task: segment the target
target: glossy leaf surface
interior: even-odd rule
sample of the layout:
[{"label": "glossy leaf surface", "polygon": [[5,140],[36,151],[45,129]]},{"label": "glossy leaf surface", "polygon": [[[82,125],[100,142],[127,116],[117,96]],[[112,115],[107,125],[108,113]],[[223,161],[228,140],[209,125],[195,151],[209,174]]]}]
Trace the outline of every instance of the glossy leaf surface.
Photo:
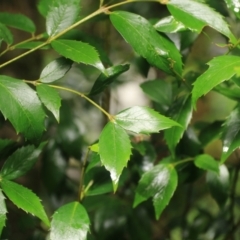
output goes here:
[{"label": "glossy leaf surface", "polygon": [[170,110],[170,114],[173,120],[174,120],[183,126],[182,128],[178,127],[173,127],[169,129],[166,129],[164,133],[164,137],[170,150],[173,155],[176,147],[182,137],[184,132],[187,128],[190,121],[192,117],[192,112],[193,110],[190,97],[187,98],[179,99],[175,102]]},{"label": "glossy leaf surface", "polygon": [[72,60],[73,61],[78,63],[82,63],[91,65],[97,68],[101,71],[104,71],[104,67],[100,60],[99,55],[95,48],[88,44],[83,42],[71,40],[56,40],[51,43],[52,47],[61,55]]},{"label": "glossy leaf surface", "polygon": [[214,158],[207,154],[203,154],[198,156],[194,159],[194,164],[198,167],[204,170],[206,170],[214,172],[218,174],[219,172],[219,165],[218,163]]},{"label": "glossy leaf surface", "polygon": [[174,193],[176,189],[178,180],[177,172],[173,166],[165,164],[159,164],[149,171],[143,174],[139,182],[137,187],[136,192],[134,203],[134,207],[151,197],[153,197],[153,203],[154,205],[156,218],[158,219],[164,209],[168,204]]},{"label": "glossy leaf surface", "polygon": [[89,94],[90,96],[95,95],[102,92],[106,87],[112,83],[115,79],[117,77],[121,74],[125,72],[129,69],[129,64],[124,64],[126,65],[117,65],[106,69],[105,72],[100,74],[100,75],[95,82]]},{"label": "glossy leaf surface", "polygon": [[19,14],[15,14],[3,12],[1,12],[0,15],[0,21],[1,23],[6,25],[12,27],[28,32],[33,33],[35,32],[36,28],[32,20],[25,16],[26,15]]},{"label": "glossy leaf surface", "polygon": [[87,239],[87,233],[89,229],[90,221],[87,213],[84,207],[78,202],[71,202],[61,207],[54,213],[51,224],[50,240],[60,240],[58,239],[65,240],[83,240]]},{"label": "glossy leaf surface", "polygon": [[169,0],[167,6],[170,12],[176,19],[184,24],[184,25],[193,30],[199,32],[203,29],[203,27],[207,25],[213,28],[227,37],[234,43],[236,43],[236,39],[229,29],[228,24],[224,21],[222,16],[206,4],[193,0],[186,0],[182,1],[176,0]]},{"label": "glossy leaf surface", "polygon": [[64,58],[59,58],[49,63],[42,71],[40,77],[40,81],[44,83],[48,83],[53,82],[63,77],[70,69],[72,65],[72,61]]},{"label": "glossy leaf surface", "polygon": [[238,106],[237,108],[233,110],[224,124],[223,133],[222,132],[223,150],[221,160],[222,163],[229,157],[232,152],[240,146],[240,107]]},{"label": "glossy leaf surface", "polygon": [[140,107],[136,106],[122,111],[115,116],[115,120],[118,125],[125,129],[133,132],[147,134],[152,133],[175,126],[181,127],[178,123],[166,117],[161,115],[152,109],[147,107]]},{"label": "glossy leaf surface", "polygon": [[[0,78],[0,109],[6,119],[7,119],[11,122],[18,133],[20,132],[23,133],[26,138],[33,141],[38,141],[40,138],[44,129],[44,122],[45,114],[42,107],[41,103],[37,96],[36,92],[23,82],[19,80],[9,77],[1,75]],[[8,104],[5,104],[7,100]]]},{"label": "glossy leaf surface", "polygon": [[[57,1],[52,1],[47,10],[48,11],[46,19],[46,26],[47,32],[49,36],[53,36],[64,30],[68,27],[72,25],[77,20],[80,10],[80,0],[59,0]],[[45,6],[44,10],[47,7]]]},{"label": "glossy leaf surface", "polygon": [[39,218],[48,226],[50,225],[49,222],[48,218],[41,204],[40,200],[33,192],[26,188],[16,183],[6,180],[2,180],[1,182],[1,186],[3,190],[3,191],[6,195],[17,207],[38,217]]},{"label": "glossy leaf surface", "polygon": [[13,38],[12,34],[8,28],[3,24],[0,21],[0,47],[1,45],[1,41],[5,41],[8,44],[12,44],[13,42]]},{"label": "glossy leaf surface", "polygon": [[206,179],[206,180],[212,196],[217,202],[221,208],[225,204],[229,195],[230,177],[229,171],[225,165],[220,165],[219,168],[219,174],[216,173],[212,171],[207,172]]},{"label": "glossy leaf surface", "polygon": [[162,70],[171,75],[175,75],[175,71],[180,76],[182,72],[182,65],[181,56],[179,52],[175,46],[171,41],[164,37],[158,34],[154,28],[146,19],[139,15],[127,12],[121,11],[116,11],[110,14],[110,18],[112,23],[117,30],[123,37],[133,48],[136,52],[146,59],[152,65]]},{"label": "glossy leaf surface", "polygon": [[5,202],[5,198],[1,190],[0,188],[0,236],[5,225],[7,211]]},{"label": "glossy leaf surface", "polygon": [[187,29],[186,28],[184,24],[178,21],[172,16],[168,16],[160,20],[156,23],[155,22],[154,27],[157,31],[171,33],[182,31]]},{"label": "glossy leaf surface", "polygon": [[193,104],[195,104],[198,98],[207,93],[220,83],[226,80],[228,80],[233,76],[235,75],[236,71],[235,69],[239,66],[240,62],[240,58],[237,56],[220,56],[213,58],[209,63],[208,61],[209,69],[205,72],[201,75],[201,76],[197,78],[193,85],[194,85],[192,92],[192,98]]},{"label": "glossy leaf surface", "polygon": [[53,114],[55,118],[58,122],[60,121],[59,112],[61,105],[61,99],[57,91],[53,88],[48,86],[49,85],[39,84],[41,85],[37,85],[37,93],[40,99],[47,109]]},{"label": "glossy leaf surface", "polygon": [[101,162],[110,173],[112,181],[113,181],[114,191],[116,191],[119,178],[122,172],[123,168],[127,166],[127,163],[130,158],[131,152],[131,145],[128,134],[126,133],[124,129],[117,124],[113,123],[114,122],[109,122],[104,128],[102,132],[101,133],[99,140],[99,151]]},{"label": "glossy leaf surface", "polygon": [[15,179],[23,175],[29,170],[31,169],[38,159],[43,147],[44,147],[45,143],[43,143],[37,148],[36,148],[32,145],[30,145],[20,148],[13,153],[4,163],[4,164],[1,169],[0,174],[1,178],[9,180]]}]

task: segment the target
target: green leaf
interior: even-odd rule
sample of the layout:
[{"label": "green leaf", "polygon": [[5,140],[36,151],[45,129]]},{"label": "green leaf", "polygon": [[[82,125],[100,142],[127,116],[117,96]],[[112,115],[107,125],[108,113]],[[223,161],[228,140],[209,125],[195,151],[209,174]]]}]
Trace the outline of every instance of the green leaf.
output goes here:
[{"label": "green leaf", "polygon": [[48,11],[46,19],[46,29],[49,36],[54,36],[66,29],[74,23],[75,23],[77,19],[80,12],[80,0],[53,0],[51,4],[48,8],[47,11]]},{"label": "green leaf", "polygon": [[32,141],[39,141],[40,138],[44,129],[44,122],[45,114],[42,107],[40,100],[39,100],[35,91],[22,81],[6,76],[0,75],[0,109],[6,119],[7,117],[18,133],[19,132],[23,133],[26,138]]},{"label": "green leaf", "polygon": [[174,193],[176,189],[178,180],[177,172],[173,166],[169,164],[161,164],[157,165],[149,171],[143,174],[138,184],[134,201],[134,208],[143,201],[147,200],[148,198],[153,197],[153,203],[154,205],[156,218],[158,219],[164,209],[168,204]]},{"label": "green leaf", "polygon": [[237,107],[237,108],[233,110],[224,124],[224,126],[222,136],[223,146],[223,150],[221,158],[221,163],[225,162],[232,152],[240,146],[240,106]]},{"label": "green leaf", "polygon": [[104,71],[104,67],[100,60],[98,53],[95,49],[95,48],[90,45],[89,44],[78,41],[70,40],[56,40],[58,41],[53,41],[51,44],[54,49],[55,50],[61,55],[74,61],[74,62],[88,64],[93,66],[97,68],[101,71]]},{"label": "green leaf", "polygon": [[51,3],[55,0],[41,0],[39,1],[38,2],[37,7],[40,14],[44,17],[46,17],[49,11],[49,7],[53,4]]},{"label": "green leaf", "polygon": [[195,104],[198,98],[207,93],[216,86],[222,82],[229,79],[236,74],[235,69],[239,66],[240,62],[240,58],[236,56],[220,56],[213,59],[209,62],[208,61],[209,69],[205,72],[199,77],[197,79],[194,83],[194,86],[192,92],[192,101],[195,106]]},{"label": "green leaf", "polygon": [[41,85],[37,85],[37,93],[40,99],[45,106],[54,116],[58,122],[60,121],[59,112],[59,111],[61,104],[61,99],[58,93],[55,89],[44,84],[39,84]]},{"label": "green leaf", "polygon": [[87,233],[89,230],[90,221],[87,213],[85,209],[80,203],[76,202],[71,202],[61,207],[54,213],[51,224],[50,240],[83,240],[87,239]]},{"label": "green leaf", "polygon": [[116,11],[110,14],[110,18],[112,23],[116,29],[123,37],[134,49],[137,53],[146,58],[149,63],[154,66],[164,71],[169,74],[174,75],[179,74],[177,75],[182,75],[182,65],[181,56],[175,45],[171,41],[157,33],[153,26],[144,18],[138,15],[132,13],[121,11]]},{"label": "green leaf", "polygon": [[100,158],[102,163],[109,172],[110,172],[113,183],[114,191],[116,191],[119,179],[120,176],[124,167],[126,166],[131,154],[131,144],[129,138],[129,137],[123,128],[112,122],[109,122],[104,128],[102,132],[101,133],[99,140],[99,150]]},{"label": "green leaf", "polygon": [[[17,49],[31,49],[35,48],[44,43],[45,42],[39,41],[35,41],[31,42],[27,42],[23,43],[25,42],[15,45],[16,50]],[[44,50],[45,50],[50,48],[48,44],[47,46],[44,46],[39,49]]]},{"label": "green leaf", "polygon": [[232,41],[230,42],[236,43],[237,41],[236,39],[230,30],[227,23],[224,21],[222,16],[214,10],[204,3],[200,3],[199,1],[191,0],[186,0],[182,1],[176,0],[170,0],[167,5],[168,8],[170,12],[175,18],[177,20],[181,22],[187,27],[194,31],[200,32],[203,28],[203,27],[207,25],[211,27],[221,33],[227,37]]},{"label": "green leaf", "polygon": [[181,99],[177,99],[170,110],[170,115],[172,119],[176,121],[183,126],[182,128],[178,127],[173,127],[164,131],[164,137],[169,148],[172,154],[174,155],[176,145],[177,145],[182,137],[184,132],[187,128],[191,120],[192,116],[192,111],[193,111],[191,102],[191,98],[189,97],[187,98],[185,97]]},{"label": "green leaf", "polygon": [[156,23],[155,22],[154,27],[157,31],[171,33],[182,31],[187,29],[186,28],[183,23],[182,23],[178,21],[172,16],[168,16],[160,20]]},{"label": "green leaf", "polygon": [[36,28],[32,20],[25,16],[26,15],[19,14],[15,14],[3,12],[1,13],[0,14],[0,21],[1,23],[11,27],[19,29],[27,32],[34,33],[36,30]]},{"label": "green leaf", "polygon": [[53,82],[63,77],[70,69],[72,65],[72,61],[61,57],[49,63],[42,71],[40,75],[40,79],[39,80],[44,83],[48,83]]},{"label": "green leaf", "polygon": [[12,145],[14,142],[13,140],[7,139],[0,139],[0,154],[1,152],[1,151],[7,147]]},{"label": "green leaf", "polygon": [[140,86],[145,94],[153,101],[154,101],[160,104],[164,111],[167,111],[172,102],[172,88],[171,84],[163,80],[157,79],[156,80],[148,81],[141,84]]},{"label": "green leaf", "polygon": [[223,87],[218,85],[218,86],[213,89],[215,91],[232,100],[236,101],[240,101],[240,88],[238,87],[231,88],[229,87]]},{"label": "green leaf", "polygon": [[117,65],[106,69],[105,72],[100,74],[100,75],[95,82],[89,94],[90,96],[95,95],[102,92],[106,87],[112,83],[115,79],[117,77],[128,70],[130,65],[128,64],[124,64],[126,65]]},{"label": "green leaf", "polygon": [[219,165],[218,163],[214,158],[207,154],[203,154],[198,156],[194,159],[194,164],[199,168],[204,169],[202,170],[207,170],[212,171],[218,174],[219,172]]},{"label": "green leaf", "polygon": [[219,174],[216,173],[212,171],[207,172],[206,179],[211,194],[214,199],[216,200],[220,207],[223,207],[229,195],[230,180],[230,176],[227,167],[224,165],[220,165],[219,168]]},{"label": "green leaf", "polygon": [[1,186],[3,190],[3,191],[10,200],[18,207],[22,209],[27,212],[31,213],[39,218],[48,226],[50,225],[48,218],[41,204],[40,200],[33,192],[26,188],[18,184],[4,179],[4,180],[1,181]]},{"label": "green leaf", "polygon": [[13,42],[13,36],[9,29],[3,24],[0,21],[0,43],[3,40],[4,41],[8,44],[12,44]]},{"label": "green leaf", "polygon": [[129,108],[122,111],[115,116],[115,119],[116,123],[125,129],[133,132],[146,134],[158,132],[161,130],[169,128],[174,126],[178,126],[181,127],[178,123],[166,117],[161,115],[152,109],[147,107],[143,107],[135,106],[136,107]]},{"label": "green leaf", "polygon": [[10,180],[15,179],[23,175],[29,170],[31,169],[38,159],[38,157],[46,143],[42,143],[38,148],[36,148],[32,145],[30,145],[20,148],[13,153],[5,162],[0,172],[1,179],[5,179]]},{"label": "green leaf", "polygon": [[5,202],[5,198],[0,188],[0,237],[2,232],[2,231],[5,225],[6,219],[6,215],[7,211]]}]

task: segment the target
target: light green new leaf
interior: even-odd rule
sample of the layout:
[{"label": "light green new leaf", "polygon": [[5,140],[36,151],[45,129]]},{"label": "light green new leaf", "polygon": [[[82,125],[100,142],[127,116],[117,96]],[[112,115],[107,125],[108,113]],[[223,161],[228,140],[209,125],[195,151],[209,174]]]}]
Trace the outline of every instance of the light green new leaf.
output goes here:
[{"label": "light green new leaf", "polygon": [[101,133],[99,140],[99,152],[100,158],[102,163],[109,172],[110,172],[113,183],[114,191],[116,191],[119,179],[120,176],[124,167],[126,166],[131,154],[131,145],[128,134],[125,131],[122,127],[118,126],[118,124],[111,122],[109,122],[104,128],[102,132]]},{"label": "light green new leaf", "polygon": [[224,21],[222,16],[213,9],[208,6],[207,4],[194,0],[181,0],[183,1],[175,0],[169,0],[167,6],[170,12],[175,18],[176,19],[181,22],[187,27],[195,31],[200,32],[203,28],[203,27],[207,25],[211,27],[224,35],[230,39],[232,43],[236,43],[236,39],[230,30],[227,23]]},{"label": "light green new leaf", "polygon": [[182,65],[181,56],[175,45],[169,40],[158,33],[151,24],[144,18],[142,16],[127,12],[121,11],[115,11],[110,14],[110,18],[112,23],[116,29],[123,37],[133,48],[136,52],[146,59],[152,65],[164,71],[169,74],[174,75],[179,74],[177,75],[182,75]]},{"label": "light green new leaf", "polygon": [[3,191],[10,200],[18,207],[22,209],[27,212],[31,213],[31,214],[36,216],[39,218],[48,226],[50,225],[49,220],[40,201],[40,199],[30,190],[16,183],[6,180],[2,180],[1,182],[1,186],[3,190]]},{"label": "light green new leaf", "polygon": [[53,41],[51,44],[54,49],[55,50],[61,55],[74,61],[74,62],[88,64],[93,66],[99,69],[100,71],[104,71],[104,67],[99,57],[99,55],[95,48],[88,44],[83,42],[71,40],[56,40],[58,41]]},{"label": "light green new leaf", "polygon": [[5,225],[6,218],[7,208],[6,210],[5,198],[0,188],[0,237],[2,232],[2,231]]},{"label": "light green new leaf", "polygon": [[6,119],[8,118],[18,133],[20,132],[23,133],[26,138],[32,141],[38,142],[44,130],[44,122],[45,114],[40,101],[35,91],[22,81],[6,76],[0,75],[0,109]]},{"label": "light green new leaf", "polygon": [[229,157],[232,152],[240,146],[240,106],[237,107],[237,108],[233,110],[224,124],[224,126],[222,136],[223,146],[223,150],[221,158],[221,163],[222,163]]},{"label": "light green new leaf", "polygon": [[64,30],[70,26],[74,23],[75,23],[79,15],[80,11],[80,0],[53,0],[49,6],[47,10],[48,11],[46,19],[46,29],[49,36],[53,36]]},{"label": "light green new leaf", "polygon": [[106,69],[105,72],[100,74],[100,75],[95,82],[89,94],[90,96],[95,95],[102,92],[106,87],[112,83],[115,79],[117,77],[128,70],[130,65],[128,64],[124,64],[126,65],[117,65]]},{"label": "light green new leaf", "polygon": [[192,99],[193,105],[195,105],[198,98],[207,93],[211,90],[216,86],[222,82],[229,79],[233,76],[234,76],[236,72],[235,69],[239,66],[240,62],[240,57],[234,56],[218,56],[220,57],[216,57],[209,62],[208,61],[209,69],[205,72],[201,75],[201,76],[197,78],[193,85],[194,85],[192,92]]},{"label": "light green new leaf", "polygon": [[142,107],[136,106],[124,110],[119,113],[115,116],[115,120],[118,125],[127,130],[137,133],[149,134],[150,133],[156,133],[160,131],[161,130],[169,128],[175,126],[182,127],[178,123],[164,116],[159,114],[159,113],[148,107]]},{"label": "light green new leaf", "polygon": [[179,99],[174,103],[170,111],[170,115],[172,119],[176,121],[183,126],[182,128],[178,127],[173,127],[164,131],[164,137],[169,148],[172,154],[174,155],[176,145],[177,145],[182,137],[184,132],[187,128],[192,116],[192,112],[193,110],[190,97],[186,98],[182,98],[181,100]]},{"label": "light green new leaf", "polygon": [[0,13],[0,23],[4,24],[8,26],[22,30],[27,32],[34,33],[36,30],[36,28],[32,20],[25,16],[26,15],[18,14],[14,14],[5,12],[1,12],[3,13]]},{"label": "light green new leaf", "polygon": [[54,116],[58,122],[60,121],[59,112],[61,105],[61,99],[57,91],[53,88],[49,87],[50,86],[43,84],[39,84],[41,85],[37,85],[37,93],[40,99],[45,106]]},{"label": "light green new leaf", "polygon": [[194,164],[199,168],[203,169],[204,170],[212,171],[218,174],[219,172],[219,165],[218,163],[214,158],[207,154],[201,154],[203,155],[198,155],[194,160]]},{"label": "light green new leaf", "polygon": [[157,79],[156,80],[148,81],[141,84],[140,86],[145,94],[153,101],[154,101],[160,104],[160,105],[164,111],[167,111],[172,102],[172,88],[171,84],[163,80]]},{"label": "light green new leaf", "polygon": [[143,174],[138,184],[134,201],[134,207],[151,197],[153,197],[153,203],[154,205],[156,218],[158,219],[164,209],[168,204],[174,193],[176,189],[178,180],[177,172],[173,166],[169,164],[161,164],[157,165],[149,171]]},{"label": "light green new leaf", "polygon": [[157,31],[162,32],[172,33],[181,31],[186,30],[186,27],[182,23],[178,21],[172,16],[168,16],[160,20],[156,23],[155,22],[154,27]]},{"label": "light green new leaf", "polygon": [[219,174],[216,173],[212,171],[207,172],[206,179],[206,181],[210,190],[212,197],[216,200],[220,207],[224,206],[229,195],[230,177],[229,171],[225,165],[220,165],[219,168]]},{"label": "light green new leaf", "polygon": [[72,65],[72,61],[61,57],[49,63],[42,71],[40,75],[40,79],[39,80],[44,83],[48,83],[53,82],[63,77],[70,69]]},{"label": "light green new leaf", "polygon": [[53,215],[51,225],[50,240],[83,240],[87,239],[87,233],[89,230],[90,221],[87,213],[84,207],[78,202],[71,202],[59,208]]},{"label": "light green new leaf", "polygon": [[8,44],[12,44],[13,42],[13,36],[9,29],[3,24],[0,21],[0,44],[2,40],[3,41],[4,41]]},{"label": "light green new leaf", "polygon": [[0,176],[3,180],[4,179],[10,180],[15,179],[23,175],[29,170],[30,170],[35,163],[38,159],[38,157],[46,143],[42,143],[38,148],[36,148],[32,145],[30,145],[20,148],[13,153],[5,162],[0,172]]}]

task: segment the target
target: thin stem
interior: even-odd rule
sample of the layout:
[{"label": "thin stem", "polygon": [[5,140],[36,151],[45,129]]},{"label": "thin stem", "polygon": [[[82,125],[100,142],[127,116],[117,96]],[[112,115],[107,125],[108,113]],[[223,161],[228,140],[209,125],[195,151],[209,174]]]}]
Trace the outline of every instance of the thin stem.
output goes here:
[{"label": "thin stem", "polygon": [[172,163],[172,164],[175,168],[176,166],[184,163],[193,161],[195,159],[191,158],[187,158],[187,159],[182,160]]},{"label": "thin stem", "polygon": [[[74,93],[78,95],[83,98],[84,98],[89,102],[96,107],[107,116],[110,121],[113,120],[113,116],[106,111],[100,106],[92,100],[86,96],[86,95],[82,93],[69,88],[64,87],[55,85],[47,85],[53,88],[63,90]],[[40,84],[39,82],[38,84]]]},{"label": "thin stem", "polygon": [[[0,65],[0,69],[1,68],[23,57],[49,44],[53,41],[69,31],[86,21],[102,13],[106,12],[110,9],[126,4],[136,2],[144,2],[147,0],[129,0],[122,2],[108,6],[102,7],[97,10],[91,14],[82,19],[65,29],[54,36],[50,37],[47,41],[40,45],[8,61]],[[159,0],[149,0],[147,1],[157,2],[161,3],[161,1]]]},{"label": "thin stem", "polygon": [[83,161],[81,168],[80,178],[79,189],[79,201],[81,202],[84,197],[84,177],[85,169],[86,165],[90,150],[90,148],[88,148],[87,152]]}]

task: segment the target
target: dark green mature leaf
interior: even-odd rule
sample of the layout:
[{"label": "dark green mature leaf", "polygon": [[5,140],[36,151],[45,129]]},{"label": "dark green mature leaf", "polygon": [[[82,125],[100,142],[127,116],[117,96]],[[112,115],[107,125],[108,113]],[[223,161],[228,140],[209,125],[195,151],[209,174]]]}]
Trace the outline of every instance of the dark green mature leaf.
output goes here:
[{"label": "dark green mature leaf", "polygon": [[194,83],[194,86],[192,92],[192,101],[194,105],[199,97],[206,94],[216,86],[222,82],[229,79],[236,74],[236,70],[235,69],[239,66],[240,62],[240,57],[234,56],[220,56],[213,59],[209,62],[208,61],[209,69],[199,77],[197,79]]},{"label": "dark green mature leaf", "polygon": [[151,65],[155,66],[169,74],[174,75],[179,74],[177,75],[182,75],[182,65],[181,56],[179,52],[175,46],[171,41],[157,33],[153,26],[144,18],[138,15],[132,13],[121,11],[116,11],[110,14],[110,18],[112,23],[117,30],[129,44],[133,47],[136,52],[145,58]]},{"label": "dark green mature leaf", "polygon": [[129,138],[129,137],[123,128],[112,122],[109,122],[104,128],[100,136],[99,141],[99,150],[100,158],[102,163],[109,172],[110,172],[113,183],[114,191],[116,191],[119,179],[120,176],[124,167],[126,166],[131,154],[131,144]]},{"label": "dark green mature leaf", "polygon": [[221,158],[221,163],[222,163],[229,157],[232,152],[240,146],[240,106],[239,106],[234,110],[233,110],[224,124],[223,132],[222,134],[223,146],[223,150]]},{"label": "dark green mature leaf", "polygon": [[206,179],[207,183],[211,193],[212,197],[216,200],[220,207],[221,207],[225,204],[229,194],[230,176],[227,167],[224,165],[220,165],[219,168],[219,174],[216,173],[212,171],[207,172]]},{"label": "dark green mature leaf", "polygon": [[41,0],[39,1],[38,2],[37,7],[40,14],[44,17],[46,17],[49,11],[49,7],[53,4],[51,3],[55,0]]},{"label": "dark green mature leaf", "polygon": [[33,141],[39,141],[40,138],[44,129],[44,122],[45,114],[42,107],[41,103],[37,96],[36,92],[33,90],[26,84],[22,81],[6,76],[0,75],[0,109],[6,119],[7,117],[13,125],[17,132],[23,133],[26,138]]},{"label": "dark green mature leaf", "polygon": [[181,22],[187,27],[195,31],[200,32],[203,28],[204,26],[208,25],[229,38],[231,42],[236,43],[236,39],[230,30],[227,23],[224,21],[222,16],[214,10],[204,3],[200,3],[199,1],[193,0],[186,0],[182,1],[176,0],[169,0],[167,6],[172,15],[179,21]]},{"label": "dark green mature leaf", "polygon": [[[73,24],[77,19],[80,12],[80,0],[56,0],[52,1],[47,10],[48,11],[46,19],[46,26],[47,32],[49,36],[53,36],[64,30]],[[46,6],[45,8],[44,6],[44,12],[45,10]]]},{"label": "dark green mature leaf", "polygon": [[61,207],[54,213],[51,224],[50,240],[83,240],[87,239],[87,233],[89,230],[90,221],[87,213],[84,207],[78,202],[71,202]]},{"label": "dark green mature leaf", "polygon": [[4,179],[4,180],[1,181],[1,186],[3,190],[3,191],[10,200],[18,207],[22,209],[27,212],[31,213],[39,218],[48,226],[50,225],[49,220],[41,204],[40,200],[33,192],[26,188],[18,184]]},{"label": "dark green mature leaf", "polygon": [[23,175],[29,170],[30,170],[35,163],[38,159],[38,157],[46,143],[42,143],[38,148],[36,148],[32,145],[30,145],[20,148],[13,153],[5,162],[0,172],[1,179],[5,179],[10,180],[15,179]]},{"label": "dark green mature leaf", "polygon": [[3,13],[0,13],[0,22],[3,24],[28,32],[33,33],[36,31],[36,28],[32,20],[25,16],[26,15],[18,14],[14,14],[5,12],[1,12]]},{"label": "dark green mature leaf", "polygon": [[170,115],[172,118],[174,120],[183,126],[182,128],[178,127],[173,127],[169,129],[166,129],[164,133],[164,137],[169,148],[172,154],[174,155],[176,145],[177,145],[182,137],[184,132],[187,128],[192,116],[192,112],[193,110],[190,97],[186,98],[178,99],[172,107],[170,111]]},{"label": "dark green mature leaf", "polygon": [[53,88],[49,87],[50,86],[43,84],[39,84],[41,85],[37,85],[37,93],[40,99],[45,106],[54,116],[58,122],[60,121],[59,112],[59,110],[61,106],[61,99],[57,91]]},{"label": "dark green mature leaf", "polygon": [[183,23],[182,23],[178,21],[172,16],[168,16],[160,20],[156,23],[155,22],[154,27],[157,31],[170,33],[182,31],[187,29],[186,28]]},{"label": "dark green mature leaf", "polygon": [[[32,49],[37,47],[42,44],[44,43],[41,41],[34,41],[32,42],[25,42],[24,44],[24,42],[20,44],[15,45],[15,48],[18,49]],[[44,50],[51,48],[50,47],[49,45],[48,45],[46,46],[44,46],[39,49]]]},{"label": "dark green mature leaf", "polygon": [[79,41],[69,40],[56,40],[58,41],[53,41],[51,44],[54,49],[55,50],[61,55],[74,61],[74,62],[88,64],[93,66],[97,68],[101,71],[105,70],[103,65],[101,61],[100,60],[98,53],[95,49],[95,48],[88,44],[89,43],[84,43]]},{"label": "dark green mature leaf", "polygon": [[163,210],[167,206],[175,191],[177,186],[178,178],[177,173],[175,169],[172,165],[168,164],[159,164],[149,171],[143,174],[139,182],[137,187],[136,192],[134,203],[134,207],[151,197],[153,197],[153,202],[155,210],[156,218],[158,219]]},{"label": "dark green mature leaf", "polygon": [[12,44],[13,42],[13,36],[9,29],[3,24],[0,21],[0,44],[2,40],[3,41],[4,41],[8,44]]},{"label": "dark green mature leaf", "polygon": [[148,81],[141,84],[140,86],[145,94],[152,100],[160,104],[163,109],[163,110],[167,111],[172,102],[172,88],[171,84],[165,81],[159,79],[155,79],[157,80]]},{"label": "dark green mature leaf", "polygon": [[178,123],[166,117],[161,115],[152,109],[147,107],[143,107],[135,106],[136,107],[129,108],[122,111],[115,116],[115,119],[116,123],[125,129],[133,132],[147,134],[152,133],[175,126],[182,127]]},{"label": "dark green mature leaf", "polygon": [[95,95],[102,92],[106,87],[112,83],[115,79],[117,77],[128,70],[130,65],[129,64],[126,64],[122,65],[117,65],[106,69],[105,72],[100,74],[100,75],[95,82],[89,94],[90,96]]},{"label": "dark green mature leaf", "polygon": [[6,210],[5,198],[0,188],[0,237],[2,232],[2,231],[5,225],[6,218],[7,208]]},{"label": "dark green mature leaf", "polygon": [[40,75],[40,79],[39,80],[44,83],[48,83],[53,82],[63,77],[70,69],[72,65],[72,61],[64,58],[59,58],[49,63],[42,71]]},{"label": "dark green mature leaf", "polygon": [[12,145],[14,142],[13,140],[7,139],[0,139],[0,154],[2,150],[7,147]]},{"label": "dark green mature leaf", "polygon": [[218,174],[219,172],[219,165],[217,161],[212,157],[211,156],[206,154],[204,154],[197,156],[194,160],[194,164],[199,168],[210,171],[214,172]]}]

